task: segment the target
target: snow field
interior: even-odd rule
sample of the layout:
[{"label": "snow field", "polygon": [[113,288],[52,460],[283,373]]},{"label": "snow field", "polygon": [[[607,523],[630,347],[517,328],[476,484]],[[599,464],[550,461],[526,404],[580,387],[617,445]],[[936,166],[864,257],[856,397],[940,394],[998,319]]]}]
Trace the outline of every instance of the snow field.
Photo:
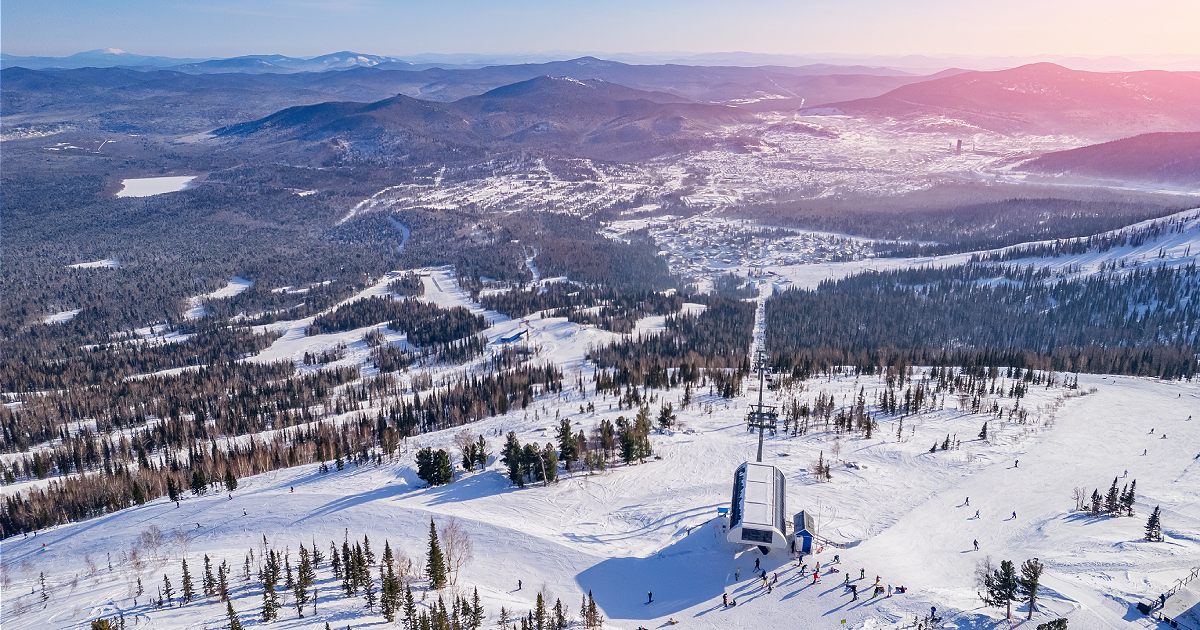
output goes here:
[{"label": "snow field", "polygon": [[[826,550],[814,559],[826,564],[841,554],[841,568],[882,575],[882,583],[909,586],[909,594],[886,599],[850,601],[835,573],[813,586],[778,552],[768,556],[723,541],[715,508],[727,506],[733,468],[755,454],[756,436],[743,428],[746,400],[722,401],[697,390],[697,404],[679,414],[680,429],[651,437],[659,459],[591,475],[577,470],[550,487],[512,488],[496,456],[505,431],[516,431],[521,441],[552,442],[555,413],[585,429],[629,411],[609,410],[610,398],[587,396],[598,411],[579,415],[584,397],[575,391],[539,398],[528,408],[466,426],[487,439],[494,458],[485,472],[461,473],[451,485],[421,489],[411,456],[421,446],[448,448],[458,428],[412,438],[398,461],[321,474],[310,465],[242,479],[232,501],[220,494],[182,500],[179,508],[164,500],[4,543],[4,561],[11,579],[3,621],[21,627],[77,627],[96,611],[147,616],[138,627],[222,627],[224,606],[204,602],[159,612],[129,598],[129,567],[118,560],[148,525],[189,535],[159,551],[170,558],[143,573],[143,584],[152,594],[166,571],[179,590],[179,561],[185,553],[194,577],[202,575],[204,554],[229,561],[237,576],[245,553],[266,535],[274,547],[335,541],[368,535],[378,555],[384,540],[422,564],[429,520],[461,519],[474,539],[475,559],[464,568],[459,585],[478,586],[493,625],[501,605],[525,613],[542,584],[574,610],[582,594],[591,589],[611,628],[658,627],[672,616],[687,628],[778,627],[783,623],[834,628],[843,617],[851,628],[901,627],[934,604],[958,628],[996,628],[999,612],[981,608],[970,579],[977,560],[1041,558],[1047,567],[1042,598],[1049,615],[1067,615],[1074,628],[1147,626],[1144,618],[1129,613],[1131,602],[1155,596],[1200,558],[1200,508],[1194,499],[1200,484],[1200,436],[1185,418],[1200,406],[1200,386],[1120,377],[1080,377],[1082,389],[1096,387],[1096,393],[1062,400],[1063,389],[1032,388],[1023,404],[1031,409],[1059,403],[1052,427],[1035,413],[1027,425],[990,423],[988,443],[974,438],[986,416],[959,413],[948,396],[945,410],[906,418],[903,442],[895,439],[895,421],[882,417],[874,439],[824,434],[767,437],[763,460],[783,469],[788,481],[788,513],[807,508],[818,513],[821,535],[856,546]],[[362,598],[344,599],[326,566],[318,572],[318,613],[296,620],[294,607],[283,609],[279,627],[378,626],[382,618],[365,614]],[[1104,489],[1126,469],[1138,482],[1137,518],[1094,518],[1071,511],[1073,486]],[[863,386],[869,401],[882,384],[875,378],[834,377],[806,382],[800,400],[825,391],[840,401]],[[262,588],[235,579],[234,605],[245,625],[256,625]],[[1145,515],[1161,504],[1166,543],[1139,542]],[[756,557],[781,580],[769,595],[747,576]],[[838,451],[830,483],[815,483],[806,470],[820,451],[828,461]],[[55,593],[45,610],[32,590],[42,570]],[[956,433],[962,448],[930,455],[928,445]],[[86,576],[86,554],[101,567],[97,576]],[[726,591],[739,606],[723,610],[719,600]],[[678,403],[679,389],[656,401]],[[106,572],[106,553],[113,553],[114,571]],[[655,592],[654,604],[644,605],[647,590]]]},{"label": "snow field", "polygon": [[134,178],[121,180],[122,188],[115,196],[120,197],[145,197],[179,191],[186,189],[197,176],[173,176],[170,177]]}]

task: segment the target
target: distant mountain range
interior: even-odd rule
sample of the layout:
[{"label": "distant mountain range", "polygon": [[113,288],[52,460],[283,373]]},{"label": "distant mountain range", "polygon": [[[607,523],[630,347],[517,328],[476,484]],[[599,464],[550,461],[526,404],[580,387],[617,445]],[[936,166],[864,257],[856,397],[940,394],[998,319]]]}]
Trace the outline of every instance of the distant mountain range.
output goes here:
[{"label": "distant mountain range", "polygon": [[111,48],[83,52],[65,57],[19,56],[0,54],[0,68],[20,66],[31,69],[73,69],[87,67],[120,67],[142,69],[171,68],[187,72],[291,72],[335,70],[392,63],[412,69],[441,68],[480,68],[485,66],[539,64],[590,56],[637,65],[667,65],[809,68],[806,74],[818,74],[815,69],[822,66],[829,67],[829,74],[908,74],[925,75],[951,68],[978,70],[996,70],[1043,62],[1049,62],[1078,70],[1109,72],[1154,69],[1178,71],[1200,71],[1200,55],[1141,55],[1093,57],[1058,55],[972,57],[957,55],[872,55],[818,54],[800,55],[739,52],[702,53],[609,53],[562,51],[528,54],[420,54],[397,57],[341,52],[311,58],[291,57],[280,55],[248,55],[229,58],[193,59],[138,55]]},{"label": "distant mountain range", "polygon": [[1121,73],[1099,73],[1071,70],[1051,63],[1039,63],[1001,71],[963,73],[899,87],[881,96],[827,104],[824,111],[860,116],[900,118],[938,130],[970,132],[976,128],[1008,133],[1071,134],[1106,140],[1155,131],[1200,130],[1200,72],[1145,71]]},{"label": "distant mountain range", "polygon": [[715,133],[727,124],[757,122],[755,114],[730,106],[696,103],[668,93],[638,90],[600,80],[542,76],[448,103],[427,102],[401,95],[373,103],[335,102],[289,108],[261,119],[219,129],[217,135],[266,151],[299,151],[327,161],[341,151],[352,150],[354,157],[412,154],[431,151],[460,153],[513,148],[551,149],[570,155],[620,160],[639,160],[667,153],[706,148],[728,140]]},{"label": "distant mountain range", "polygon": [[1178,133],[1153,133],[1075,149],[1050,153],[1022,165],[1022,170],[1049,175],[1072,175],[1110,179],[1156,182],[1194,186],[1200,183],[1200,132],[1182,132]]}]

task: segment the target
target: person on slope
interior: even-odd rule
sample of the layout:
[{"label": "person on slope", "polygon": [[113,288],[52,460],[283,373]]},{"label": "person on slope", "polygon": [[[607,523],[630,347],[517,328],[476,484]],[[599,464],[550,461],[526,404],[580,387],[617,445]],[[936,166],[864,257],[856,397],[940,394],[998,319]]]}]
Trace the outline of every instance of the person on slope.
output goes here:
[{"label": "person on slope", "polygon": [[976,538],[973,542],[974,546],[974,550],[977,551],[979,550],[979,544]]},{"label": "person on slope", "polygon": [[652,591],[648,591],[648,599],[647,604],[652,603]]}]

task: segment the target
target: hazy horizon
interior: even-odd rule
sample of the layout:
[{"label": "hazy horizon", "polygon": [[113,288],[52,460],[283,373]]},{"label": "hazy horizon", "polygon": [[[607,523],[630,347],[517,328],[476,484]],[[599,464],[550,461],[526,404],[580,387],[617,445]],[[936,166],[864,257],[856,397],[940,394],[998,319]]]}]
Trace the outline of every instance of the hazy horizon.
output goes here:
[{"label": "hazy horizon", "polygon": [[55,0],[9,0],[0,8],[3,51],[10,55],[60,57],[96,49],[115,48],[146,56],[209,58],[264,54],[310,57],[344,50],[399,57],[428,55],[519,56],[581,50],[600,55],[630,54],[652,56],[727,54],[734,51],[764,55],[835,56],[1026,57],[1031,56],[1126,57],[1200,54],[1190,26],[1200,22],[1200,4],[1183,0],[1152,0],[1138,5],[1110,0],[1098,2],[1017,0],[1000,9],[935,0],[912,0],[903,3],[863,0],[843,3],[811,2],[803,6],[772,0],[760,0],[733,10],[720,3],[667,1],[650,5],[623,0],[598,6],[532,0],[500,6],[473,0],[439,4],[369,0],[296,4],[271,0],[248,6],[227,0],[163,4],[144,0],[106,1],[82,4]]}]

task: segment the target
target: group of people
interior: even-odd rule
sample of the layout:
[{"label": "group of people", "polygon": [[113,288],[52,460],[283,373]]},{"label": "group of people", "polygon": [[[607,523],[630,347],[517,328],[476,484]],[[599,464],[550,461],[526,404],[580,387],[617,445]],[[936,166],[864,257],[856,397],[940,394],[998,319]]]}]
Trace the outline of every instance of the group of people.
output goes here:
[{"label": "group of people", "polygon": [[[881,583],[881,576],[877,575],[873,587],[872,599],[879,596],[891,597],[893,593],[900,594],[906,593],[906,587],[900,586],[885,585]],[[768,593],[772,592],[774,585],[778,583],[778,573],[774,573],[773,577],[769,578],[766,570],[762,568],[760,559],[756,558],[755,563],[755,573],[758,579],[762,579],[762,588]],[[851,601],[859,600],[858,584],[852,583],[850,574],[846,573],[843,584],[853,597]],[[817,561],[814,565],[812,575],[812,584],[819,583],[821,576],[821,562]],[[838,573],[839,569],[831,565],[840,563],[840,555],[835,555],[832,563],[827,566],[827,573]],[[722,599],[724,607],[736,606],[736,600],[729,599],[728,593],[724,593]],[[799,575],[804,576],[808,574],[808,564],[799,562]],[[860,568],[860,575],[859,580],[866,580],[865,568]],[[735,580],[740,581],[740,566],[735,570]]]}]

